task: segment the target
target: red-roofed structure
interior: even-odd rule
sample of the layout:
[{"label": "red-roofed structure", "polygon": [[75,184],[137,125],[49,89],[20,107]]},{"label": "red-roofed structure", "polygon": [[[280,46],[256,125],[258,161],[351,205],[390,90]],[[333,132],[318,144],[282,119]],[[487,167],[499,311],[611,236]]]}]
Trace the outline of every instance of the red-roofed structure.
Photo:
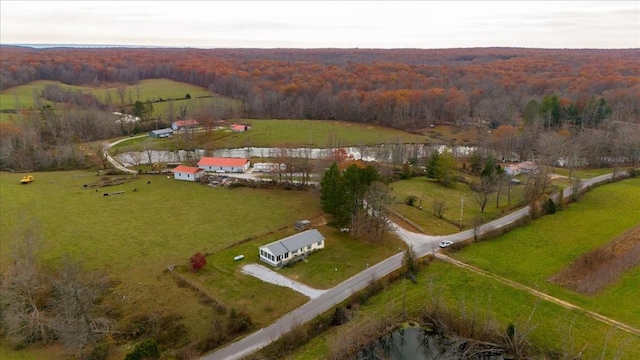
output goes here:
[{"label": "red-roofed structure", "polygon": [[198,167],[193,167],[180,165],[175,168],[171,171],[174,173],[174,179],[181,180],[192,181],[196,181],[201,178],[205,175],[205,171]]},{"label": "red-roofed structure", "polygon": [[208,172],[228,172],[241,173],[245,172],[249,169],[250,163],[249,159],[241,158],[224,158],[202,157],[198,163],[198,167]]}]

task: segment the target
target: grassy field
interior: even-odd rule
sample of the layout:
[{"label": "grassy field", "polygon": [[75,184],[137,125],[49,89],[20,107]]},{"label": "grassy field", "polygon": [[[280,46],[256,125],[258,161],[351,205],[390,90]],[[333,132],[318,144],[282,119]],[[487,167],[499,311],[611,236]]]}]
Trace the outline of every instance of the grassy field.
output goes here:
[{"label": "grassy field", "polygon": [[[214,148],[261,147],[296,146],[302,147],[307,146],[326,148],[331,146],[329,139],[335,139],[335,146],[346,146],[373,145],[381,143],[414,142],[421,142],[424,137],[389,128],[347,122],[304,120],[242,120],[243,123],[248,123],[252,124],[252,130],[240,133],[232,133],[227,130],[215,130],[208,132],[196,132],[190,148]],[[137,139],[114,146],[111,153],[140,150],[144,140]],[[153,149],[176,150],[176,138],[166,138],[164,139],[153,139]],[[178,148],[182,148],[184,142],[179,142]]]},{"label": "grassy field", "polygon": [[417,143],[425,141],[425,137],[394,129],[371,125],[338,121],[318,120],[242,120],[243,123],[248,123],[252,125],[252,130],[242,133],[237,133],[230,137],[225,139],[225,147],[232,147],[253,146],[257,147],[276,146],[308,146],[326,148],[341,146],[347,146],[370,145],[384,143]]},{"label": "grassy field", "polygon": [[[156,101],[172,99],[180,99],[173,102],[175,116],[182,106],[187,107],[188,113],[195,113],[199,107],[240,107],[240,101],[213,94],[207,89],[186,83],[178,82],[167,79],[150,79],[141,81],[136,85],[125,85],[124,90],[124,102],[126,106],[138,101]],[[47,80],[40,80],[5,90],[0,93],[0,110],[15,109],[32,109],[36,107],[36,100],[44,104],[57,104],[38,96],[47,84],[54,84],[68,90],[93,94],[101,103],[106,104],[111,103],[115,109],[120,106],[121,101],[117,85],[113,84],[97,88],[96,87],[67,85],[60,82]],[[168,101],[153,103],[154,109],[153,116],[167,117]],[[192,99],[184,99],[188,93]],[[9,121],[3,115],[2,121]]]},{"label": "grassy field", "polygon": [[[423,177],[415,177],[410,179],[398,181],[390,184],[396,200],[393,208],[399,213],[421,227],[427,234],[436,235],[444,235],[458,232],[459,228],[450,222],[437,218],[433,213],[433,208],[432,204],[434,200],[443,200],[445,204],[444,218],[448,219],[457,224],[459,223],[461,214],[461,199],[464,195],[464,202],[462,208],[462,221],[466,228],[470,227],[473,219],[481,214],[479,205],[474,199],[474,193],[466,184],[458,183],[452,188],[446,188],[438,183]],[[511,206],[509,206],[507,194],[508,186],[504,183],[500,198],[500,208],[496,208],[496,194],[490,194],[483,216],[487,220],[493,219],[504,214],[504,212],[518,204],[522,197],[524,185],[511,186]],[[405,203],[405,199],[411,195],[416,196],[417,201],[413,208]],[[418,209],[421,203],[422,210]]]},{"label": "grassy field", "polygon": [[500,327],[506,329],[511,322],[521,326],[526,323],[528,317],[533,313],[531,323],[533,327],[529,340],[545,348],[561,351],[564,346],[573,347],[574,353],[584,350],[583,359],[613,359],[620,350],[620,359],[640,359],[640,338],[620,331],[614,331],[609,326],[585,316],[578,312],[570,311],[552,303],[544,301],[537,302],[535,297],[529,294],[443,262],[435,261],[419,274],[416,285],[401,279],[359,308],[358,313],[353,322],[338,328],[333,328],[295,352],[289,359],[315,359],[330,358],[332,349],[343,341],[344,334],[351,328],[360,327],[370,319],[380,319],[402,311],[404,303],[408,318],[413,319],[430,300],[442,301],[459,312],[460,316],[475,317],[476,321],[482,321],[489,318],[498,323]]},{"label": "grassy field", "polygon": [[[204,96],[210,96],[211,94],[209,90],[198,86],[166,79],[149,79],[141,80],[137,85],[129,85],[124,88],[124,99],[126,104],[130,104],[136,101],[154,101],[172,99],[184,99],[188,93],[192,98]],[[119,104],[120,100],[118,90],[118,86],[109,86],[97,89],[95,88],[84,88],[88,91],[102,101],[100,102],[107,103],[108,96],[110,96],[113,104]]]},{"label": "grassy field", "polygon": [[[176,312],[183,317],[195,335],[209,326],[206,314],[213,310],[201,304],[189,289],[179,287],[164,270],[169,266],[187,264],[190,256],[197,251],[208,253],[218,252],[239,241],[264,234],[272,230],[292,225],[294,220],[304,217],[311,218],[320,212],[318,200],[306,192],[280,190],[236,189],[215,189],[193,183],[158,177],[139,177],[125,184],[95,190],[90,186],[99,179],[94,172],[74,171],[68,172],[35,173],[35,181],[28,185],[19,185],[20,174],[0,173],[0,230],[2,271],[9,263],[10,249],[16,225],[35,217],[41,225],[45,245],[42,255],[44,263],[57,262],[64,253],[81,260],[88,268],[104,270],[120,282],[109,299],[119,303],[120,294],[134,293],[127,302],[121,304],[124,312],[140,313],[145,312],[161,313]],[[240,286],[274,294],[269,301],[279,305],[269,313],[259,305],[249,314],[259,322],[272,320],[295,307],[305,300],[304,296],[263,283],[242,274]],[[212,263],[212,288],[224,280],[224,273]],[[224,304],[234,305],[234,294],[227,295],[222,291],[213,293]],[[122,194],[104,197],[102,193],[126,191]],[[181,306],[175,307],[178,298]]]},{"label": "grassy field", "polygon": [[494,240],[474,244],[452,255],[458,259],[516,281],[636,327],[640,327],[640,309],[637,305],[637,300],[640,296],[640,268],[637,267],[626,273],[619,281],[593,297],[579,294],[548,282],[549,277],[570,264],[577,257],[610,241],[617,236],[640,223],[640,179],[635,178],[599,187],[590,191],[577,203],[571,204],[568,209],[552,215],[545,216],[528,225],[514,230]]}]

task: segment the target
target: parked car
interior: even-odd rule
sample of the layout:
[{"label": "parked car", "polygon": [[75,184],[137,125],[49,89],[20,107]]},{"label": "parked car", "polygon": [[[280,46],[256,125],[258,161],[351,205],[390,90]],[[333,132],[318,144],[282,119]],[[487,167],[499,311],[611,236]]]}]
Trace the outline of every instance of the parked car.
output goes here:
[{"label": "parked car", "polygon": [[443,241],[439,243],[439,247],[444,248],[445,248],[453,244],[453,242],[451,241]]}]

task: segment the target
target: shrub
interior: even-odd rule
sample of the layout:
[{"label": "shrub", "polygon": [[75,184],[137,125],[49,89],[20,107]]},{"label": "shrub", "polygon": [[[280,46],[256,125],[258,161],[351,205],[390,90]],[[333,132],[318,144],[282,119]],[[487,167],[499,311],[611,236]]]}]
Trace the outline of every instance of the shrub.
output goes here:
[{"label": "shrub", "polygon": [[200,252],[196,252],[190,259],[190,262],[193,270],[199,270],[204,267],[207,263],[206,258]]},{"label": "shrub", "polygon": [[157,344],[156,340],[153,338],[147,338],[138,344],[134,350],[134,351],[126,355],[125,360],[131,360],[154,359],[160,359],[160,351]]},{"label": "shrub", "polygon": [[418,199],[418,197],[414,195],[410,195],[405,198],[405,204],[414,207]]},{"label": "shrub", "polygon": [[544,202],[543,207],[544,213],[547,214],[554,214],[556,211],[556,205],[554,201],[550,198],[548,200]]}]

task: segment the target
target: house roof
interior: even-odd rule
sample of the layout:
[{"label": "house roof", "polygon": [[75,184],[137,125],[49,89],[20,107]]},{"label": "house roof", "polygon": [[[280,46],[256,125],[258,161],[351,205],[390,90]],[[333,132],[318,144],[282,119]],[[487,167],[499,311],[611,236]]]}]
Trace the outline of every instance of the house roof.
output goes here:
[{"label": "house roof", "polygon": [[186,126],[195,125],[199,125],[199,122],[196,120],[191,119],[187,120],[179,120],[174,122],[175,125],[178,126]]},{"label": "house roof", "polygon": [[166,128],[164,129],[152,130],[151,132],[155,134],[173,133],[173,130],[170,128]]},{"label": "house roof", "polygon": [[181,165],[178,166],[171,171],[174,172],[178,172],[185,173],[194,174],[200,171],[205,171],[202,169],[197,167],[193,167]]},{"label": "house roof", "polygon": [[275,242],[262,246],[267,248],[274,256],[277,256],[300,249],[311,244],[324,240],[326,238],[316,229],[311,229],[285,238]]},{"label": "house roof", "polygon": [[245,165],[249,160],[245,158],[220,158],[206,157],[202,157],[198,163],[198,166],[234,166],[241,167]]}]

